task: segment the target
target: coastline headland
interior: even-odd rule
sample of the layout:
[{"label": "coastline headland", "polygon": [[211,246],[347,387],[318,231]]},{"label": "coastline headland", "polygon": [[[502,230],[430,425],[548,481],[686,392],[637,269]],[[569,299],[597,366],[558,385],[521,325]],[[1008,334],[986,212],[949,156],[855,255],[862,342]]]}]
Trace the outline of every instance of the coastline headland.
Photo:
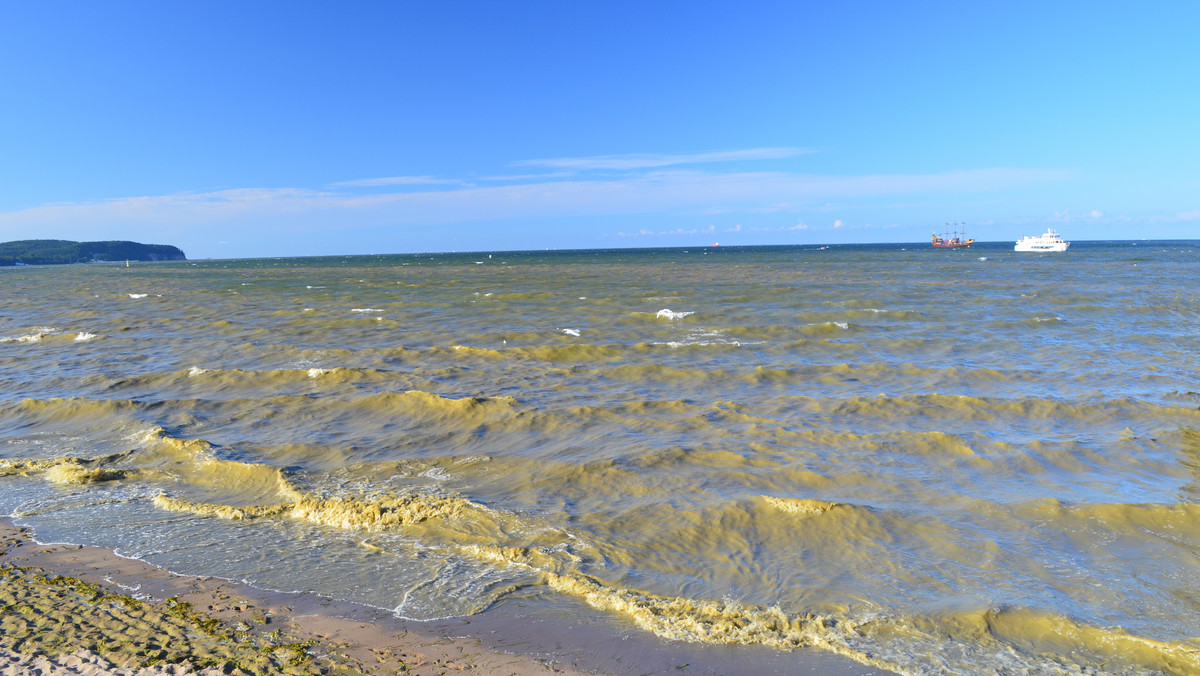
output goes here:
[{"label": "coastline headland", "polygon": [[31,265],[49,265],[98,262],[135,261],[186,261],[186,256],[182,250],[172,245],[146,244],[129,241],[103,241],[81,242],[48,239],[44,240],[20,240],[0,243],[0,266]]}]

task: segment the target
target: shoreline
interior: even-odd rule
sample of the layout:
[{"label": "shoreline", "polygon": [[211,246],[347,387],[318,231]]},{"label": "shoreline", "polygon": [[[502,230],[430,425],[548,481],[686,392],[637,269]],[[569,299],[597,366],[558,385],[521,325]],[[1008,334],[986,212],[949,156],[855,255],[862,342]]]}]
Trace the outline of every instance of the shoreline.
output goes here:
[{"label": "shoreline", "polygon": [[38,667],[46,674],[111,675],[269,673],[322,674],[510,674],[518,676],[549,674],[695,674],[754,673],[882,676],[888,673],[815,650],[785,652],[761,647],[694,644],[663,640],[622,624],[620,620],[568,602],[552,617],[538,616],[519,599],[475,616],[430,622],[405,621],[383,610],[306,593],[273,592],[218,578],[179,575],[140,560],[124,558],[107,549],[73,544],[38,544],[30,530],[0,517],[0,676],[23,673]]},{"label": "shoreline", "polygon": [[[68,544],[40,545],[26,528],[15,526],[8,517],[0,520],[0,650],[0,673],[23,673],[8,669],[33,667],[36,657],[48,658],[67,672],[68,663],[89,662],[87,657],[71,659],[82,648],[97,658],[86,673],[141,673],[142,669],[189,663],[197,673],[250,673],[441,674],[446,672],[574,675],[585,673],[543,658],[487,650],[479,639],[415,632],[401,621],[390,623],[377,610],[329,601],[312,595],[268,592],[240,583],[214,578],[185,576],[96,547]],[[19,666],[9,664],[15,654],[31,660]],[[183,673],[166,670],[151,673]]]}]

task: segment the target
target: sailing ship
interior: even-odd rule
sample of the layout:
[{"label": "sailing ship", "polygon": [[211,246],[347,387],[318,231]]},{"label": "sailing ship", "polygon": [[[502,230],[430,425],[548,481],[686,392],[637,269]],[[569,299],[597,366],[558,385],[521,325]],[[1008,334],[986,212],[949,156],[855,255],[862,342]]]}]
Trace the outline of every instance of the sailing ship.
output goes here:
[{"label": "sailing ship", "polygon": [[952,230],[940,234],[932,234],[932,246],[935,248],[966,248],[971,246],[975,240],[966,238],[965,233],[965,229],[961,228],[966,224],[960,223],[945,225]]}]

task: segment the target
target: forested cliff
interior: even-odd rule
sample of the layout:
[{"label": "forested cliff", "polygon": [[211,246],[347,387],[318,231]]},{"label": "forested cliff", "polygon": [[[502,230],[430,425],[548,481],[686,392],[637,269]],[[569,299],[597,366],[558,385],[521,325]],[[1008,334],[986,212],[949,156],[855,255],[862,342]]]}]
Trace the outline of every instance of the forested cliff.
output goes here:
[{"label": "forested cliff", "polygon": [[76,242],[64,240],[24,240],[0,243],[0,266],[9,266],[21,264],[34,265],[79,263],[110,261],[154,261],[187,260],[184,252],[175,246],[167,245],[145,244],[127,241]]}]

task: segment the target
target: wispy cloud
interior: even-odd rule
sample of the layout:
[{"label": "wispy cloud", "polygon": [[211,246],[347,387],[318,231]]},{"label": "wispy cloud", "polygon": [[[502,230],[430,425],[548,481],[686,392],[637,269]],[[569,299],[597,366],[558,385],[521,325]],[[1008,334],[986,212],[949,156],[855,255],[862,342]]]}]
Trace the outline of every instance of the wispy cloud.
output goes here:
[{"label": "wispy cloud", "polygon": [[656,231],[644,228],[635,232],[629,232],[621,231],[605,237],[629,238],[648,237],[660,238],[667,237],[687,236],[703,234],[734,234],[746,232],[757,233],[784,233],[802,230],[808,230],[809,226],[802,222],[793,226],[757,227],[746,227],[739,223],[733,226],[719,229],[713,225],[703,228],[679,228]]},{"label": "wispy cloud", "polygon": [[[666,237],[689,236],[715,234],[717,230],[716,226],[710,225],[704,228],[678,228],[666,230],[655,231],[644,228],[636,232],[626,232],[622,231],[611,235],[604,235],[607,237],[628,238],[643,237],[653,237],[657,238]],[[740,225],[735,228],[726,230],[723,232],[734,232],[742,230]]]},{"label": "wispy cloud", "polygon": [[464,185],[448,190],[423,190],[364,194],[294,188],[280,189],[244,189],[111,199],[95,202],[46,205],[0,215],[0,223],[41,220],[56,216],[70,218],[102,216],[144,218],[184,218],[192,222],[241,214],[317,210],[324,212],[385,212],[392,221],[420,223],[582,214],[609,214],[710,209],[756,210],[775,204],[817,205],[829,200],[863,199],[911,194],[977,192],[1059,180],[1071,176],[1064,171],[999,168],[924,174],[849,176],[820,176],[771,172],[711,173],[679,170],[655,172],[614,180],[564,180],[489,186]]},{"label": "wispy cloud", "polygon": [[351,187],[376,187],[410,185],[459,185],[463,183],[456,179],[441,179],[429,176],[400,176],[396,177],[389,177],[362,179],[338,182],[329,184],[330,188]]},{"label": "wispy cloud", "polygon": [[514,166],[539,166],[580,171],[585,170],[631,170],[683,165],[760,160],[782,159],[815,152],[810,149],[786,147],[765,148],[686,154],[635,154],[595,156],[575,158],[554,158],[525,160],[514,162]]},{"label": "wispy cloud", "polygon": [[486,181],[501,182],[525,182],[550,180],[570,177],[576,175],[571,172],[549,172],[551,173],[528,174],[500,175],[482,177],[478,180]]},{"label": "wispy cloud", "polygon": [[871,199],[901,195],[989,191],[1064,179],[1072,174],[1056,170],[998,168],[926,174],[847,176],[821,176],[772,172],[716,173],[678,170],[654,172],[618,179],[560,180],[504,185],[462,185],[451,189],[354,193],[334,190],[286,189],[245,189],[108,199],[103,201],[46,205],[0,214],[0,224],[37,221],[55,217],[72,219],[108,216],[115,218],[184,219],[192,222],[250,214],[285,213],[316,210],[323,212],[384,213],[392,223],[422,223],[572,215],[699,211],[757,211],[780,204],[817,206],[829,200]]},{"label": "wispy cloud", "polygon": [[[1057,170],[995,168],[926,174],[826,176],[776,172],[711,172],[675,169],[586,178],[544,178],[516,183],[454,184],[427,177],[398,177],[340,182],[324,189],[246,189],[123,198],[40,206],[0,214],[0,233],[10,239],[34,238],[51,231],[67,239],[139,239],[152,242],[169,241],[203,232],[205,241],[244,239],[251,235],[278,243],[317,242],[335,232],[344,239],[354,231],[395,233],[397,228],[521,220],[647,215],[675,217],[686,214],[757,214],[779,210],[783,204],[793,212],[833,203],[847,209],[891,199],[919,200],[1006,190],[1070,178],[1071,173]],[[372,191],[349,190],[358,186],[380,187]]]},{"label": "wispy cloud", "polygon": [[1065,223],[1090,220],[1096,220],[1103,217],[1103,212],[1099,210],[1095,210],[1082,214],[1072,214],[1069,209],[1056,212],[1046,220],[1053,222],[1061,222]]}]

